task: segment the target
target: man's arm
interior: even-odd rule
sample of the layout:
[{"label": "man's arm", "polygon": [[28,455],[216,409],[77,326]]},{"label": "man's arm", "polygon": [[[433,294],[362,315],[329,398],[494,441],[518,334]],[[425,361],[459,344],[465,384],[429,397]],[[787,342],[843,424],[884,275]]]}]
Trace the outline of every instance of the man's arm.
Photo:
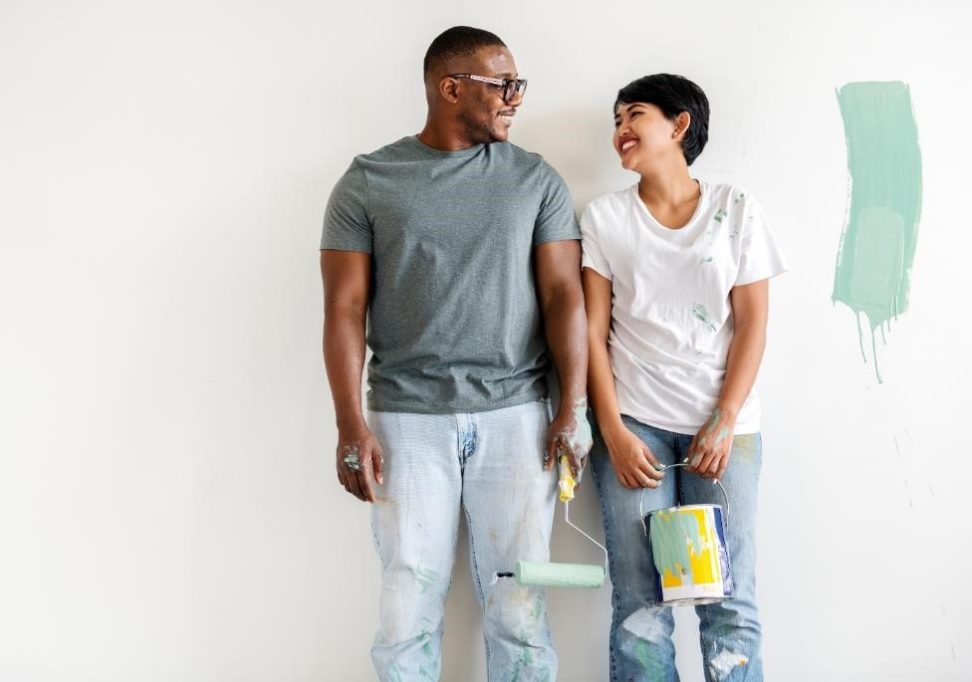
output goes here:
[{"label": "man's arm", "polygon": [[336,463],[338,479],[347,491],[360,499],[373,502],[375,498],[372,480],[382,483],[382,455],[378,443],[365,422],[361,408],[361,381],[365,355],[365,333],[372,258],[370,253],[328,250],[322,250],[320,260],[324,292],[324,326],[323,343],[324,359],[337,419],[338,441]]},{"label": "man's arm", "polygon": [[545,466],[552,467],[558,456],[558,451],[567,454],[575,474],[581,469],[592,444],[591,431],[586,416],[587,328],[580,274],[581,248],[579,240],[566,240],[545,243],[535,247],[535,271],[537,288],[547,343],[556,369],[560,388],[560,400],[558,410],[547,434]]}]

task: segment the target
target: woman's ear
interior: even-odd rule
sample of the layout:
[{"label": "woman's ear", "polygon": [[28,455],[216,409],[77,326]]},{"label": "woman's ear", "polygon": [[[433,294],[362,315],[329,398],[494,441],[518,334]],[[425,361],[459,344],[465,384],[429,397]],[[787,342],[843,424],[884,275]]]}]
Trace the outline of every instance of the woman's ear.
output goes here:
[{"label": "woman's ear", "polygon": [[672,135],[673,138],[681,142],[691,123],[691,116],[687,111],[683,111],[675,118],[675,128]]}]

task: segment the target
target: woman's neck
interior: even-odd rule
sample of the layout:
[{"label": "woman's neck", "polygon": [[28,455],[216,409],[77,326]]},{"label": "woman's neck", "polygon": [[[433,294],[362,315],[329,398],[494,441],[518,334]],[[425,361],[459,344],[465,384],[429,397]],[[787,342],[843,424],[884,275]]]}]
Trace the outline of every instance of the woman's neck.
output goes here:
[{"label": "woman's neck", "polygon": [[673,173],[662,172],[642,174],[638,188],[639,194],[644,202],[652,207],[667,208],[675,208],[684,205],[688,202],[698,199],[700,192],[698,182],[691,178],[686,167],[679,172]]},{"label": "woman's neck", "polygon": [[698,182],[690,177],[687,167],[683,162],[680,168],[671,169],[667,172],[653,173],[642,173],[638,188],[640,198],[657,221],[670,229],[678,229],[688,224],[697,209],[701,196],[701,188]]}]

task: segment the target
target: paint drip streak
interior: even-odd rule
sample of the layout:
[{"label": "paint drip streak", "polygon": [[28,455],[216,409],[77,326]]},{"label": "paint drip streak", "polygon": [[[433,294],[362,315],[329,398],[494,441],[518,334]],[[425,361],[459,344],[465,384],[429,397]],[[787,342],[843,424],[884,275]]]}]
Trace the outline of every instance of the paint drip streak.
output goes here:
[{"label": "paint drip streak", "polygon": [[[878,380],[882,380],[877,361],[875,335],[879,328],[883,336],[890,321],[907,310],[910,287],[910,274],[915,252],[922,197],[922,165],[916,125],[908,86],[901,82],[859,82],[846,84],[837,93],[845,130],[851,186],[850,206],[838,253],[832,300],[844,303],[854,311],[860,325],[861,314],[867,318],[871,333],[872,353]],[[859,339],[863,356],[864,344],[862,335]]]}]

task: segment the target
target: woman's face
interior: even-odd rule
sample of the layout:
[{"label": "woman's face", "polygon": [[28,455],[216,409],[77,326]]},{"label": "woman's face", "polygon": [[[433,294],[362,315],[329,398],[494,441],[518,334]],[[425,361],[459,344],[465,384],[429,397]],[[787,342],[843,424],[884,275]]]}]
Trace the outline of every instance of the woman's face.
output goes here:
[{"label": "woman's face", "polygon": [[613,137],[613,145],[620,157],[622,166],[630,171],[658,166],[660,162],[674,152],[681,155],[677,121],[670,121],[655,104],[635,102],[618,105],[615,116],[615,129]]}]

